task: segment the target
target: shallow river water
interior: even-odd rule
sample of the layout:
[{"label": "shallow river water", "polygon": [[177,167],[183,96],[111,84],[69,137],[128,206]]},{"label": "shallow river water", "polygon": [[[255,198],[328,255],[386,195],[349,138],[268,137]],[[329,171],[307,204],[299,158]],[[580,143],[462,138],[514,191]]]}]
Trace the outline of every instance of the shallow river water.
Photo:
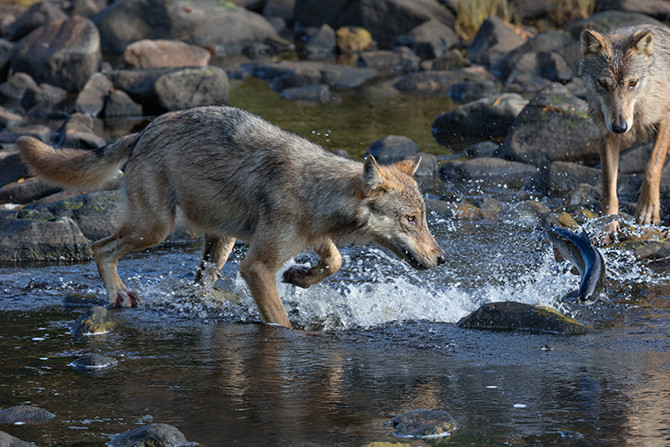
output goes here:
[{"label": "shallow river water", "polygon": [[[191,440],[206,446],[361,446],[378,441],[414,445],[495,446],[503,445],[658,446],[670,445],[670,278],[664,265],[637,263],[630,254],[612,249],[603,251],[610,266],[607,302],[585,308],[562,296],[577,287],[578,279],[555,261],[550,247],[535,221],[518,216],[515,201],[506,201],[501,220],[462,222],[432,215],[428,223],[449,257],[446,266],[419,273],[384,251],[367,247],[343,247],[343,270],[307,291],[282,284],[279,290],[296,331],[260,324],[255,306],[236,270],[245,248],[237,246],[217,286],[225,292],[198,289],[190,284],[199,258],[198,247],[162,247],[122,258],[118,270],[128,285],[141,291],[144,303],[140,309],[116,311],[122,327],[106,335],[76,338],[69,327],[84,310],[62,306],[63,297],[72,293],[104,295],[94,263],[0,267],[0,408],[23,404],[35,405],[57,414],[46,424],[1,426],[0,430],[39,445],[102,446],[114,435],[152,422],[174,424]],[[485,302],[508,300],[552,306],[598,329],[594,334],[576,337],[482,332],[457,328],[455,322]],[[385,423],[397,415],[420,408],[448,410],[459,425],[451,436],[434,441],[399,439]],[[80,373],[69,364],[89,352],[116,357],[119,365],[95,374]],[[335,139],[347,126],[334,117],[329,125],[316,128],[313,134],[324,140],[323,128]],[[376,137],[357,136],[364,145],[393,131],[380,122]],[[298,108],[305,115],[329,109]],[[424,121],[423,139],[434,116]],[[295,261],[312,262],[308,253]],[[281,101],[284,111],[297,106]]]}]

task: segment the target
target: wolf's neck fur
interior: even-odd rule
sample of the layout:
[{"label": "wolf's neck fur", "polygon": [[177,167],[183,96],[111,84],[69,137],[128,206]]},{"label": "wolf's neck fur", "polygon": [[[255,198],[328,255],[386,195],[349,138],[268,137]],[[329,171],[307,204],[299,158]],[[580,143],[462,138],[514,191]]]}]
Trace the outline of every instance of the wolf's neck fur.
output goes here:
[{"label": "wolf's neck fur", "polygon": [[363,225],[362,219],[361,206],[366,198],[364,194],[362,184],[363,164],[357,161],[349,160],[333,155],[330,163],[316,167],[307,166],[304,180],[307,184],[302,187],[304,204],[312,204],[305,212],[310,216],[313,227],[309,231],[314,236],[324,235],[334,239],[342,240],[346,236],[347,241],[362,237],[355,231]]}]

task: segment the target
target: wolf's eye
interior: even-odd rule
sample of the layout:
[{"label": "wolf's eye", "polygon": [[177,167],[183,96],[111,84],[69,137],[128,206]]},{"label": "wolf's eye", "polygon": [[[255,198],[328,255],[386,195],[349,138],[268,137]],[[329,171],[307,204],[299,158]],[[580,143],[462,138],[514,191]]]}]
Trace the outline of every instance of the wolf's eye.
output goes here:
[{"label": "wolf's eye", "polygon": [[608,90],[609,86],[607,82],[604,80],[601,79],[597,80],[598,85],[604,90]]},{"label": "wolf's eye", "polygon": [[413,215],[409,215],[411,216],[407,216],[407,221],[412,224],[416,224],[416,217]]},{"label": "wolf's eye", "polygon": [[636,87],[638,83],[638,80],[631,80],[628,85],[629,89],[632,89]]}]

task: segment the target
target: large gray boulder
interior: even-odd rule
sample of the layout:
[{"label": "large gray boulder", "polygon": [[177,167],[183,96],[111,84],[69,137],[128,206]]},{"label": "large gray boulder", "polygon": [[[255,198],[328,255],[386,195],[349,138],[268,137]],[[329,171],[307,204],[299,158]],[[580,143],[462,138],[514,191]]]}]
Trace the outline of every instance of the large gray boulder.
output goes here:
[{"label": "large gray boulder", "polygon": [[70,92],[76,92],[81,90],[91,76],[99,70],[101,59],[100,37],[97,28],[89,19],[79,16],[74,16],[65,20],[50,22],[36,29],[19,41],[14,50],[11,63],[14,70],[28,73],[38,82],[44,82],[61,87]]},{"label": "large gray boulder", "polygon": [[468,50],[468,59],[474,63],[486,66],[490,68],[495,65],[509,53],[525,43],[529,36],[497,16],[489,16],[481,25],[473,41]]},{"label": "large gray boulder", "polygon": [[431,130],[437,142],[445,146],[469,144],[481,141],[506,137],[510,128],[529,101],[514,93],[507,93],[477,100],[460,106],[449,112],[439,115],[432,124]]},{"label": "large gray boulder", "polygon": [[75,261],[88,260],[92,258],[90,242],[81,232],[76,223],[70,218],[55,219],[50,213],[44,213],[34,210],[21,210],[11,213],[6,213],[0,217],[0,262],[51,261]]},{"label": "large gray boulder", "polygon": [[599,159],[601,132],[597,125],[589,117],[585,102],[572,94],[563,85],[555,84],[551,87],[543,90],[532,99],[516,118],[506,139],[500,150],[498,155],[511,160],[532,164],[539,167],[546,167],[552,161],[565,161],[597,163]]},{"label": "large gray boulder", "polygon": [[115,70],[109,72],[108,76],[116,88],[123,90],[136,102],[140,104],[145,115],[162,113],[167,111],[199,106],[212,105],[227,105],[229,98],[229,88],[227,75],[224,70],[217,67],[208,66],[206,67],[182,67],[149,69]]},{"label": "large gray boulder", "polygon": [[326,22],[335,29],[345,26],[360,26],[370,31],[374,39],[383,48],[388,48],[396,37],[407,33],[417,26],[432,19],[453,27],[455,19],[452,13],[437,0],[360,0],[356,1],[344,0],[296,0],[294,12],[296,21],[309,26],[320,26]]},{"label": "large gray boulder", "polygon": [[120,55],[130,43],[144,39],[173,39],[204,47],[210,47],[222,54],[241,54],[242,50],[253,43],[262,42],[280,43],[281,40],[276,30],[263,16],[228,2],[221,2],[206,0],[179,0],[175,1],[159,0],[124,0],[113,3],[92,18],[100,30],[103,51]]},{"label": "large gray boulder", "polygon": [[31,5],[29,9],[16,20],[8,29],[8,38],[13,41],[17,41],[28,34],[32,31],[53,21],[59,21],[67,19],[68,15],[64,12],[60,3],[53,1],[40,1]]},{"label": "large gray boulder", "polygon": [[54,202],[36,206],[29,205],[26,209],[50,214],[57,218],[65,218],[72,219],[77,225],[83,235],[90,240],[98,240],[108,236],[121,224],[124,214],[124,197],[120,190],[111,190],[78,195]]},{"label": "large gray boulder", "polygon": [[406,46],[423,59],[434,59],[443,56],[451,48],[459,44],[460,40],[453,28],[435,19],[432,19],[414,28],[409,33],[399,36],[395,41],[393,45]]}]

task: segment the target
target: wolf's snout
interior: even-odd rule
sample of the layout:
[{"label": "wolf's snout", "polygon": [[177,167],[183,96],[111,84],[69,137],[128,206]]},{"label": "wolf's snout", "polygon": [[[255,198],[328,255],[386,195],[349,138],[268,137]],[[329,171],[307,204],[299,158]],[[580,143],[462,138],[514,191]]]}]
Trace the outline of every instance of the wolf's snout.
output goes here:
[{"label": "wolf's snout", "polygon": [[438,266],[446,263],[447,261],[446,253],[443,250],[440,255],[437,258],[437,264]]},{"label": "wolf's snout", "polygon": [[613,133],[622,134],[627,132],[629,128],[628,123],[625,121],[616,121],[611,124],[611,129]]}]

